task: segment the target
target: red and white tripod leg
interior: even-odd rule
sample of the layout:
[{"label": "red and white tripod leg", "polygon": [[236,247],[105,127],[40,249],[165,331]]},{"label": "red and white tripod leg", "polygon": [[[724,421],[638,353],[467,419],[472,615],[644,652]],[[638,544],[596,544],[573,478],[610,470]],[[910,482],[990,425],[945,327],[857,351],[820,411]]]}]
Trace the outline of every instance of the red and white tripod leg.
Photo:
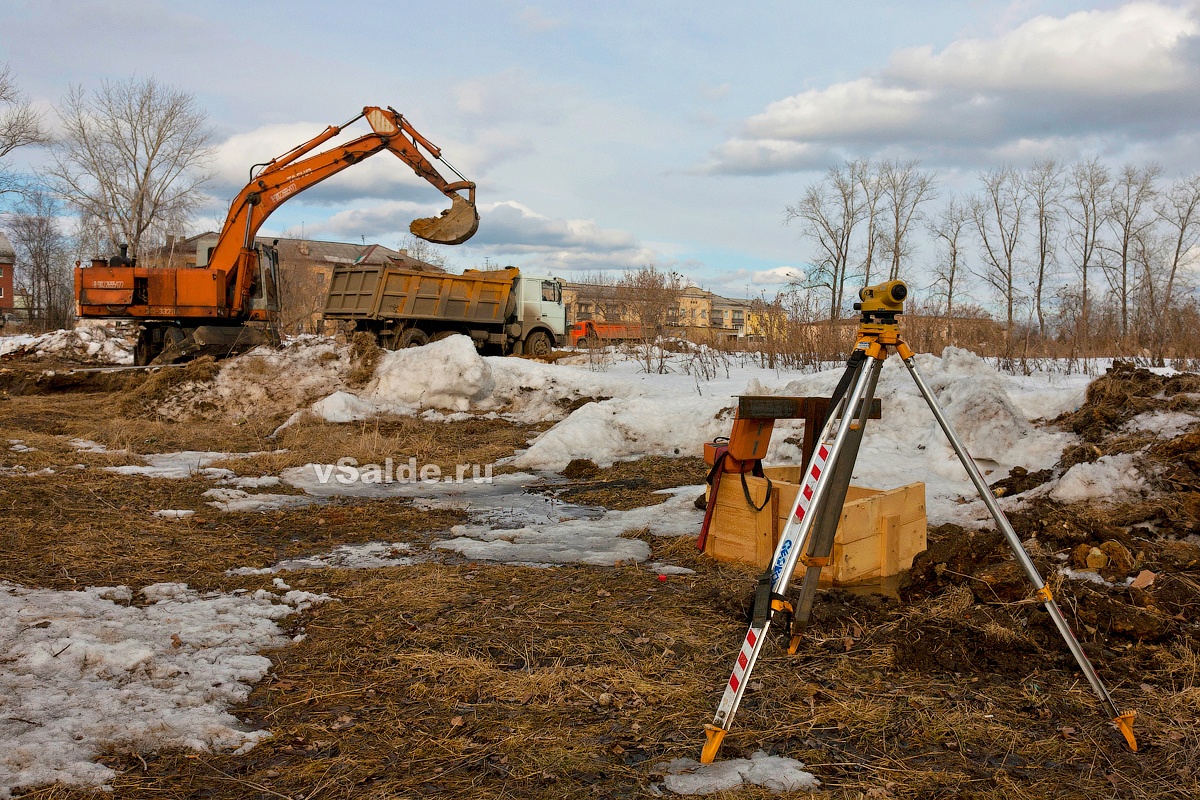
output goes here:
[{"label": "red and white tripod leg", "polygon": [[[783,595],[813,529],[815,516],[811,511],[818,508],[828,490],[831,468],[857,419],[847,409],[858,409],[873,382],[871,378],[876,361],[869,357],[860,370],[853,389],[840,407],[843,415],[831,414],[822,435],[822,439],[806,469],[804,480],[772,560],[772,595]],[[768,614],[761,628],[750,626],[744,639],[712,724],[705,726],[707,740],[702,750],[701,763],[712,763],[741,701],[751,673],[769,633],[772,615]]]}]

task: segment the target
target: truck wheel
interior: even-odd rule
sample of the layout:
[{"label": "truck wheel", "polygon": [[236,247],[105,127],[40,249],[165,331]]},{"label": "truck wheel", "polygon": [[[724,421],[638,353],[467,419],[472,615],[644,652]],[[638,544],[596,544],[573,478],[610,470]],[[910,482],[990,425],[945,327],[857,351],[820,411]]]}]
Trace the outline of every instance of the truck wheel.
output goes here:
[{"label": "truck wheel", "polygon": [[138,334],[134,350],[134,365],[139,366],[148,366],[157,353],[155,351],[153,341],[153,331],[150,329],[141,329]]},{"label": "truck wheel", "polygon": [[417,328],[408,328],[399,335],[395,349],[403,349],[422,346],[428,342],[428,337],[424,332]]},{"label": "truck wheel", "polygon": [[549,338],[544,331],[535,331],[528,336],[524,341],[523,354],[538,357],[543,357],[548,356],[551,352],[551,343]]}]

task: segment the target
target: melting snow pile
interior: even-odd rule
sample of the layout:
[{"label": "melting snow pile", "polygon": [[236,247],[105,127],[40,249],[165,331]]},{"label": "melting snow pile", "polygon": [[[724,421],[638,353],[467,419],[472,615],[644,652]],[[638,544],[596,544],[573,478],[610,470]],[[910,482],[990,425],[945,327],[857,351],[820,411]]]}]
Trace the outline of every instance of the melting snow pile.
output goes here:
[{"label": "melting snow pile", "polygon": [[[1095,462],[1075,464],[1056,483],[1044,485],[1045,492],[1052,499],[1062,503],[1074,503],[1089,500],[1126,500],[1138,495],[1146,489],[1146,485],[1134,464],[1134,455],[1128,453],[1109,456],[1102,456]],[[1036,488],[1029,496],[1038,496]]]},{"label": "melting snow pile", "polygon": [[222,363],[220,371],[213,380],[185,383],[157,407],[158,414],[170,419],[181,420],[201,416],[249,416],[287,412],[303,407],[339,388],[351,366],[350,350],[327,337],[301,336],[288,340],[282,349],[260,347]]},{"label": "melting snow pile", "polygon": [[663,787],[678,795],[705,795],[728,791],[743,785],[761,786],[776,794],[801,790],[815,790],[821,783],[811,773],[804,771],[802,762],[780,756],[770,756],[759,750],[748,759],[731,759],[704,765],[691,759],[678,759],[655,767],[664,773]]},{"label": "melting snow pile", "polygon": [[[282,351],[257,350],[227,363],[213,382],[195,385],[170,402],[179,413],[201,401],[211,407],[237,409],[245,413],[302,409],[333,422],[345,422],[390,413],[457,419],[466,414],[498,414],[518,422],[558,421],[511,461],[522,470],[559,471],[575,458],[587,458],[600,465],[651,455],[699,455],[704,442],[729,433],[734,399],[739,394],[830,395],[844,369],[792,376],[731,362],[715,380],[699,381],[673,362],[671,375],[647,375],[631,360],[617,360],[604,372],[515,358],[480,357],[467,337],[454,336],[425,346],[383,354],[371,379],[353,391],[344,381],[350,367],[349,348],[318,337],[299,338]],[[1054,465],[1072,435],[1034,427],[1030,421],[1079,406],[1087,380],[1085,376],[1022,378],[1003,376],[969,351],[947,348],[942,357],[918,356],[919,366],[947,416],[991,482],[1005,476],[1013,465],[1033,471]],[[856,484],[886,490],[918,479],[925,482],[930,523],[952,522],[975,527],[987,516],[954,453],[903,364],[893,357],[883,366],[876,394],[882,400],[883,418],[869,424],[853,477]],[[778,422],[767,463],[797,463],[799,422]],[[226,493],[216,500],[227,510],[252,509],[256,495]]]},{"label": "melting snow pile", "polygon": [[15,353],[43,356],[52,355],[73,361],[109,364],[132,364],[135,332],[131,326],[115,325],[103,321],[85,320],[79,322],[73,329],[52,331],[41,335],[22,334],[0,337],[0,355]]},{"label": "melting snow pile", "polygon": [[133,595],[127,587],[90,588],[79,592],[30,589],[0,583],[0,796],[7,797],[16,789],[55,782],[97,788],[114,775],[113,771],[91,760],[100,753],[115,749],[181,747],[203,750],[251,747],[269,733],[247,730],[225,708],[244,700],[272,663],[258,652],[289,643],[276,622],[327,597],[292,591],[281,596],[262,590],[249,594],[199,593],[180,583],[150,585],[140,592],[152,604],[143,608],[128,605]]}]

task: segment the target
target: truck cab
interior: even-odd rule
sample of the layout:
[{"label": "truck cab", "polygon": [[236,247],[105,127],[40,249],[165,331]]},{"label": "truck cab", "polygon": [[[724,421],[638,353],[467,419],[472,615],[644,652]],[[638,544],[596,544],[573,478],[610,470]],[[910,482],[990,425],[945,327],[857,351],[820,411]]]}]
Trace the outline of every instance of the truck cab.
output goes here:
[{"label": "truck cab", "polygon": [[518,316],[524,331],[531,331],[541,327],[549,332],[552,346],[561,346],[565,343],[566,333],[566,316],[563,301],[563,279],[522,274],[518,279],[518,294],[520,305]]}]

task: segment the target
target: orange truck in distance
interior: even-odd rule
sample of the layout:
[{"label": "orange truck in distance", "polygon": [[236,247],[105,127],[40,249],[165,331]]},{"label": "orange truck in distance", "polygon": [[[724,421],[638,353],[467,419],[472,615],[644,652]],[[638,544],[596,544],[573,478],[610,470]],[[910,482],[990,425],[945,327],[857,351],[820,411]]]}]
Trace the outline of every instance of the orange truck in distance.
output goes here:
[{"label": "orange truck in distance", "polygon": [[603,346],[613,343],[634,340],[639,340],[643,338],[643,326],[636,324],[614,323],[587,320],[572,325],[568,333],[568,341],[571,346],[589,348]]}]

